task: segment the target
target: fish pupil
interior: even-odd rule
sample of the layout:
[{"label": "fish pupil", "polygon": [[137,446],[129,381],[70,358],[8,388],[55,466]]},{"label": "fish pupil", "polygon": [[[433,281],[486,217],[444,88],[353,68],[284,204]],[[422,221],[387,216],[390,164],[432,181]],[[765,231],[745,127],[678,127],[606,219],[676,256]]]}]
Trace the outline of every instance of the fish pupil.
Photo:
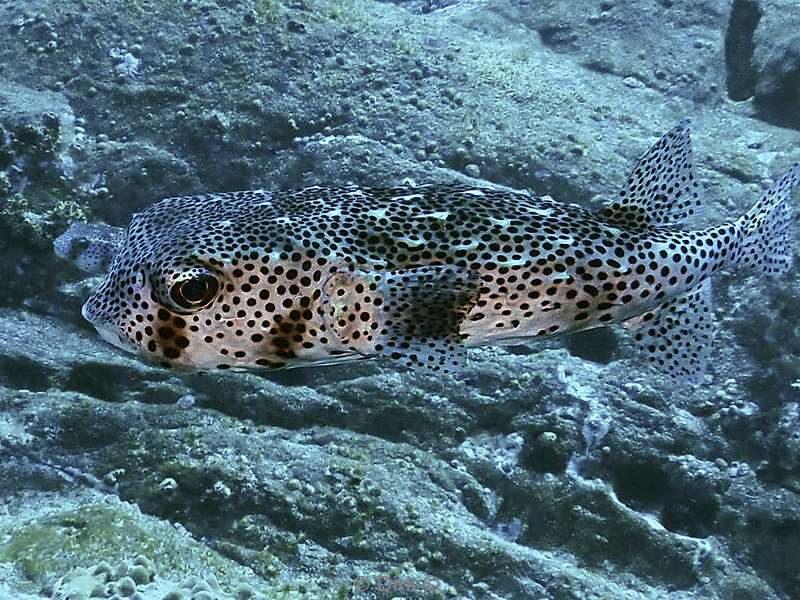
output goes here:
[{"label": "fish pupil", "polygon": [[184,308],[193,308],[208,303],[216,295],[218,288],[217,280],[212,276],[203,274],[179,283],[173,286],[171,295],[173,300],[180,306]]}]

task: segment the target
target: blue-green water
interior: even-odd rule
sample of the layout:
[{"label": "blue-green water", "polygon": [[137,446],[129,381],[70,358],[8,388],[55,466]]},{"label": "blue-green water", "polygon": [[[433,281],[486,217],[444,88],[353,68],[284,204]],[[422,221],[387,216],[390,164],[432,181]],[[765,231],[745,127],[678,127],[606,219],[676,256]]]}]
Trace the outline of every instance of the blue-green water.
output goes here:
[{"label": "blue-green water", "polygon": [[[383,359],[271,372],[189,372],[164,368],[107,344],[81,315],[81,306],[102,280],[131,216],[165,197],[259,189],[271,194],[312,186],[407,187],[447,184],[544,196],[596,212],[618,196],[637,160],[674,124],[691,118],[696,174],[705,190],[702,208],[685,230],[732,222],[800,158],[800,21],[795,0],[606,1],[426,0],[6,1],[0,7],[0,598],[178,598],[753,599],[800,599],[800,350],[797,268],[769,278],[731,269],[713,277],[713,338],[704,379],[689,387],[649,367],[631,333],[619,325],[514,346],[470,348],[460,374],[436,376]],[[75,229],[68,248],[53,242],[75,222],[97,225]],[[795,222],[787,256],[797,254]],[[777,233],[765,249],[784,243]]]}]

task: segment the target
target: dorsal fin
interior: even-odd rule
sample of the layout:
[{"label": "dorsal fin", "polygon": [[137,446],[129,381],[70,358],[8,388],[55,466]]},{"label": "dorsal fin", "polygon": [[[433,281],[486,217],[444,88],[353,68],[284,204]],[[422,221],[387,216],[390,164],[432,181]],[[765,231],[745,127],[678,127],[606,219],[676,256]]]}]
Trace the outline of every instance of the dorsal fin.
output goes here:
[{"label": "dorsal fin", "polygon": [[695,174],[690,136],[690,120],[684,119],[661,137],[639,161],[628,178],[626,186],[620,193],[617,199],[607,204],[599,213],[600,218],[609,223],[631,228],[667,226],[679,224],[694,215],[702,203],[702,188]]}]

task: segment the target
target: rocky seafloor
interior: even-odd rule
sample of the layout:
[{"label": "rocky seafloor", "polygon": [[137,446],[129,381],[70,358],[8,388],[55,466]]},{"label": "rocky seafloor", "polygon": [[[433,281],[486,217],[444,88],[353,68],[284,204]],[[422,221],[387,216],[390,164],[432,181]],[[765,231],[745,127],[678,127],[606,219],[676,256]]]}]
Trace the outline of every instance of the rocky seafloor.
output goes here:
[{"label": "rocky seafloor", "polygon": [[697,388],[680,389],[643,368],[621,330],[599,331],[530,348],[474,350],[464,380],[430,379],[380,363],[293,371],[283,374],[180,375],[149,366],[104,345],[80,318],[80,303],[96,281],[52,253],[52,240],[74,220],[124,226],[131,214],[163,196],[259,187],[274,189],[320,184],[468,181],[528,190],[593,207],[618,190],[637,156],[681,117],[693,118],[696,159],[706,190],[705,224],[739,215],[800,153],[800,17],[795,0],[482,1],[472,0],[10,0],[0,7],[0,598],[208,600],[212,598],[719,599],[800,599],[800,280],[797,268],[775,282],[728,276],[715,282],[718,329],[709,377]]}]

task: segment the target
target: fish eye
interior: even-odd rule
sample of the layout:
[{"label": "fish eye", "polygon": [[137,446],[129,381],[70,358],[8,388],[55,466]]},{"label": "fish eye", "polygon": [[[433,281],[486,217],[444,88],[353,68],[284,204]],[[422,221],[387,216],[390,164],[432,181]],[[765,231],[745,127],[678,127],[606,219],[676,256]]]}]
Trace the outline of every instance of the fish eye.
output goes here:
[{"label": "fish eye", "polygon": [[219,283],[216,277],[210,274],[204,273],[196,274],[189,278],[180,280],[174,283],[170,289],[170,298],[177,306],[186,310],[193,310],[201,308],[210,303],[215,297],[219,288]]}]

